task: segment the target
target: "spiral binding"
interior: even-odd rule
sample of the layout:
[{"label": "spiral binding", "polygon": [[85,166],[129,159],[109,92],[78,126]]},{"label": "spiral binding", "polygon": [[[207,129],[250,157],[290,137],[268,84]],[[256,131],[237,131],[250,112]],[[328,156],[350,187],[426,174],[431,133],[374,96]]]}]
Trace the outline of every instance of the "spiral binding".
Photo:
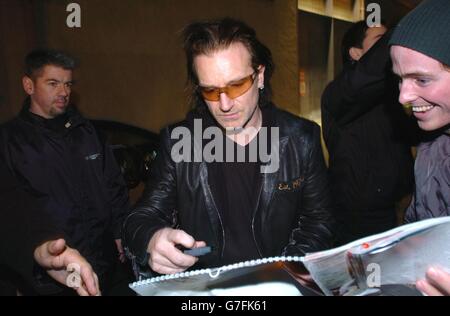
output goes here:
[{"label": "spiral binding", "polygon": [[151,278],[144,280],[134,282],[131,286],[132,288],[159,282],[176,279],[206,274],[209,274],[209,277],[216,278],[220,276],[220,274],[224,272],[241,268],[252,267],[259,265],[270,263],[279,262],[301,262],[303,259],[303,257],[297,256],[278,256],[276,257],[271,257],[259,259],[250,260],[236,263],[216,268],[209,268],[178,273],[165,275],[160,276]]}]

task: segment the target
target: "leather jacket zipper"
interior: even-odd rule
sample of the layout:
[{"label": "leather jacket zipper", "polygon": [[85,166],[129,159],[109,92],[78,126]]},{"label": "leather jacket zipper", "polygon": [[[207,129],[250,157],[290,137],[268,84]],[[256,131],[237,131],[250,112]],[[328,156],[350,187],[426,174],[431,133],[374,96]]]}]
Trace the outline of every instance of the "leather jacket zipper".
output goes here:
[{"label": "leather jacket zipper", "polygon": [[209,186],[206,186],[207,189],[212,201],[214,207],[218,215],[222,231],[222,237],[223,241],[221,253],[221,258],[223,258],[225,246],[225,234],[223,222],[219,211],[216,204]]},{"label": "leather jacket zipper", "polygon": [[264,184],[263,183],[263,179],[261,179],[260,189],[259,190],[257,203],[253,214],[252,221],[251,230],[252,228],[252,234],[256,248],[261,258],[263,258],[263,256],[261,250],[259,249],[255,234],[255,228],[254,226],[256,214],[258,211],[259,206],[260,202],[262,189]]}]

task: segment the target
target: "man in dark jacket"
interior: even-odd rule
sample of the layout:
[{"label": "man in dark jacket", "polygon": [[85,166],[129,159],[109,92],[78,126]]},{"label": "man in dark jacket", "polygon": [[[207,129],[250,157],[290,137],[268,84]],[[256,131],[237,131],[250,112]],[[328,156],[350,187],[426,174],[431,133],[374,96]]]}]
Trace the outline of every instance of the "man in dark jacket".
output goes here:
[{"label": "man in dark jacket", "polygon": [[[419,145],[415,168],[416,186],[413,199],[405,217],[406,222],[412,222],[434,217],[450,216],[450,48],[448,44],[450,40],[450,4],[448,0],[427,0],[422,3],[408,15],[401,20],[394,32],[390,41],[393,64],[393,71],[400,77],[400,90],[399,101],[411,108],[418,122],[420,128],[427,131],[427,140]],[[445,295],[450,296],[450,275],[448,267],[435,267],[429,269],[425,279],[417,282],[417,287],[428,295]]]},{"label": "man in dark jacket", "polygon": [[[74,249],[67,246],[64,240],[59,238],[64,236],[61,230],[53,224],[53,220],[42,211],[43,198],[32,194],[26,191],[21,183],[11,173],[7,168],[2,156],[0,154],[0,173],[2,177],[0,184],[0,203],[1,207],[0,220],[0,269],[4,275],[8,275],[8,279],[17,281],[6,286],[6,280],[0,280],[0,295],[17,295],[17,290],[21,291],[23,286],[34,289],[37,293],[45,294],[45,287],[41,287],[33,272],[38,263],[49,275],[62,284],[77,287],[76,291],[81,295],[96,295],[100,294],[95,274],[90,264]],[[77,275],[71,284],[67,283],[71,267],[78,269],[80,284],[76,284]],[[17,282],[23,285],[17,286]]]},{"label": "man in dark jacket", "polygon": [[388,41],[389,37],[384,26],[369,28],[364,20],[353,25],[345,34],[342,43],[342,51],[345,69],[327,87],[322,96],[322,120],[323,134],[329,153],[329,169],[332,194],[336,204],[336,219],[343,231],[339,238],[340,244],[393,228],[397,225],[396,202],[413,190],[413,159],[411,153],[411,147],[413,143],[413,134],[416,129],[413,120],[407,117],[397,99],[397,85],[391,73]]},{"label": "man in dark jacket", "polygon": [[[196,267],[209,267],[268,256],[297,255],[329,248],[333,243],[331,204],[324,161],[320,143],[320,131],[318,125],[278,109],[270,103],[270,80],[273,69],[270,51],[256,39],[255,31],[240,21],[225,19],[216,21],[193,23],[185,29],[184,36],[189,78],[192,85],[196,109],[189,114],[185,121],[165,129],[161,132],[161,150],[154,163],[151,176],[140,203],[125,222],[125,243],[140,264],[148,264],[154,272],[168,274],[183,271],[197,263]],[[212,253],[200,258],[185,254],[179,248],[194,248],[207,245],[212,247]]]},{"label": "man in dark jacket", "polygon": [[[26,57],[26,72],[23,78],[23,87],[28,96],[18,117],[0,127],[0,151],[8,170],[24,185],[24,190],[41,199],[41,207],[39,211],[54,219],[55,223],[64,233],[68,244],[78,250],[90,263],[98,275],[102,289],[108,291],[108,277],[117,259],[117,251],[122,254],[121,239],[121,227],[123,219],[129,207],[127,190],[111,151],[98,134],[89,121],[82,117],[69,103],[71,91],[74,62],[72,58],[58,51],[46,50],[35,50]],[[5,177],[1,175],[2,182]]]}]

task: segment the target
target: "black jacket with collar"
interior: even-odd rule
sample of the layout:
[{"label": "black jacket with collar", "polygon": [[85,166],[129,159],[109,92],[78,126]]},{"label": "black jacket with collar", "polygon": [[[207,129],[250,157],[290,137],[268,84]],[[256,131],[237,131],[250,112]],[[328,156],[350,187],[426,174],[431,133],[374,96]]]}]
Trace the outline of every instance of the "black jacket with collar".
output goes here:
[{"label": "black jacket with collar", "polygon": [[[325,166],[320,141],[320,129],[316,124],[273,107],[269,111],[274,126],[279,128],[279,167],[276,172],[261,174],[260,188],[256,188],[259,199],[253,217],[252,230],[260,257],[283,255],[297,255],[329,248],[333,242],[333,221],[331,213],[332,208]],[[175,127],[185,127],[193,132],[193,119],[203,117],[191,114],[186,120],[178,124],[164,129],[161,133],[161,148],[152,168],[152,172],[141,200],[135,209],[124,222],[124,241],[128,249],[141,265],[145,265],[148,259],[147,248],[149,240],[157,230],[166,227],[180,228],[198,240],[205,240],[206,244],[213,247],[213,253],[200,258],[195,268],[216,266],[220,265],[224,247],[225,231],[208,180],[208,165],[205,161],[199,162],[174,162],[171,157],[172,147],[177,140],[171,139],[171,133]]]},{"label": "black jacket with collar", "polygon": [[[16,188],[22,191],[22,197],[26,192],[30,201],[40,199],[39,213],[53,219],[55,223],[63,232],[68,244],[76,249],[89,261],[101,279],[111,267],[112,260],[117,260],[114,238],[120,238],[121,234],[122,221],[129,211],[128,194],[126,186],[112,152],[88,120],[84,118],[74,109],[70,107],[59,127],[53,130],[50,121],[29,112],[29,105],[26,104],[18,117],[0,127],[0,156],[8,171],[22,184]],[[15,212],[6,206],[17,204],[14,200],[9,201],[5,199],[6,209],[2,209],[2,220],[8,222],[8,212]],[[11,190],[11,200],[15,197],[14,190],[5,183],[1,190]],[[1,174],[1,180],[6,179]]]},{"label": "black jacket with collar", "polygon": [[40,245],[45,241],[57,239],[63,236],[62,231],[53,225],[51,218],[43,211],[45,203],[45,199],[24,190],[22,183],[13,175],[7,167],[0,151],[0,173],[1,177],[0,188],[0,296],[13,296],[17,295],[17,289],[32,288],[37,293],[41,293],[41,289],[33,273],[35,268],[34,253],[35,248]]},{"label": "black jacket with collar", "polygon": [[411,193],[414,181],[411,147],[417,142],[419,131],[414,118],[407,116],[398,102],[398,83],[391,72],[392,64],[390,58],[388,41],[390,37],[388,32],[354,65],[348,65],[327,87],[322,96],[322,122],[323,136],[329,152],[329,171],[333,197],[336,203],[336,219],[344,225],[348,236],[344,237],[345,242],[389,229],[394,227],[396,223],[395,203],[405,195]]}]

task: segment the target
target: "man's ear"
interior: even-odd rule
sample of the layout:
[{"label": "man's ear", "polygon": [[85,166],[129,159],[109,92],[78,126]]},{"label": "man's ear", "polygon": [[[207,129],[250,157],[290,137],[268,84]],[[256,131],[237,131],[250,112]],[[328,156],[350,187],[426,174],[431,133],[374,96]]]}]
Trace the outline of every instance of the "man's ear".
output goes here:
[{"label": "man's ear", "polygon": [[258,79],[258,88],[264,88],[264,78],[265,66],[261,65],[258,68],[258,75],[257,73]]},{"label": "man's ear", "polygon": [[24,76],[22,79],[22,83],[24,91],[29,95],[32,95],[34,92],[34,84],[33,80],[29,77],[28,76]]},{"label": "man's ear", "polygon": [[349,50],[349,54],[353,60],[357,61],[361,58],[363,54],[363,50],[360,48],[355,47],[351,47]]}]

